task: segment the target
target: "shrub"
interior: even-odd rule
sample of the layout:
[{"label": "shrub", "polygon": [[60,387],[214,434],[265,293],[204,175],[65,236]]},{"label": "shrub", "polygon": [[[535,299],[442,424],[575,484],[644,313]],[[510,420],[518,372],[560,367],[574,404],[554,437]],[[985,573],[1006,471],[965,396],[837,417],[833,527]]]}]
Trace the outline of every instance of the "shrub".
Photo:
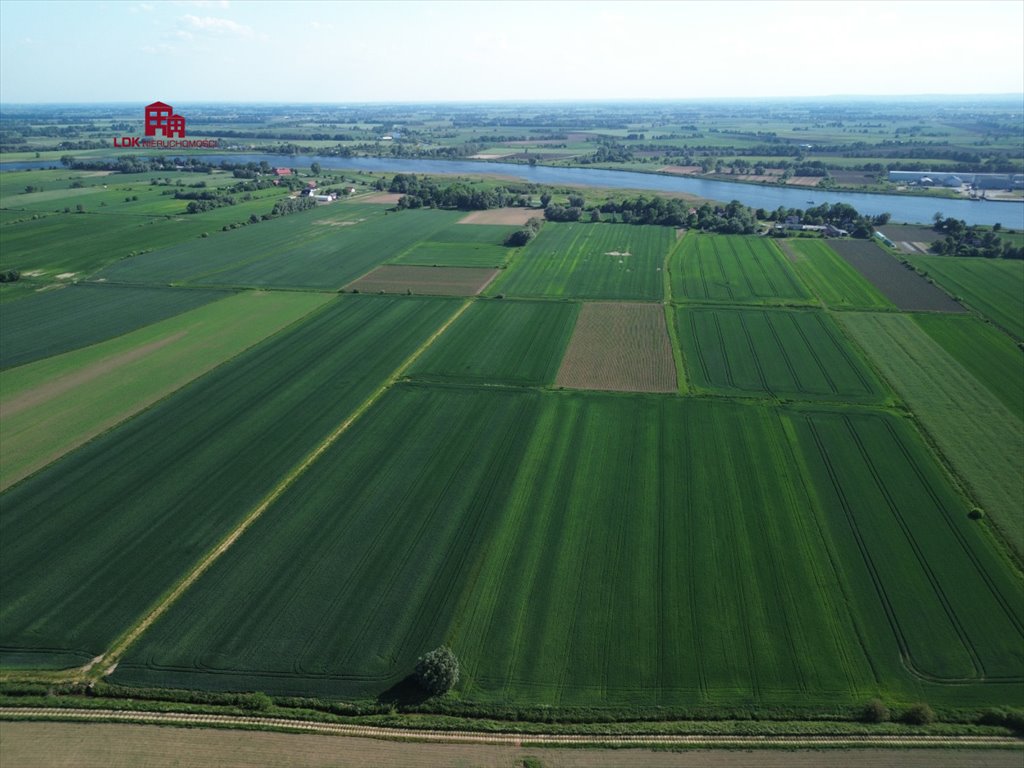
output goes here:
[{"label": "shrub", "polygon": [[913,725],[926,725],[935,722],[935,713],[927,703],[920,703],[912,706],[904,712],[902,720],[906,723]]},{"label": "shrub", "polygon": [[451,649],[446,646],[441,646],[420,658],[417,664],[415,676],[418,683],[428,692],[433,695],[442,695],[450,690],[459,680],[459,666],[458,661]]},{"label": "shrub", "polygon": [[243,708],[255,711],[265,711],[269,709],[273,706],[273,701],[269,695],[260,692],[244,695],[241,699],[240,704]]},{"label": "shrub", "polygon": [[866,704],[862,713],[862,719],[864,722],[877,723],[887,722],[890,718],[890,712],[886,705],[879,699],[875,698],[870,701]]},{"label": "shrub", "polygon": [[973,520],[981,520],[984,516],[984,511],[978,507],[972,508],[968,514],[968,517]]}]

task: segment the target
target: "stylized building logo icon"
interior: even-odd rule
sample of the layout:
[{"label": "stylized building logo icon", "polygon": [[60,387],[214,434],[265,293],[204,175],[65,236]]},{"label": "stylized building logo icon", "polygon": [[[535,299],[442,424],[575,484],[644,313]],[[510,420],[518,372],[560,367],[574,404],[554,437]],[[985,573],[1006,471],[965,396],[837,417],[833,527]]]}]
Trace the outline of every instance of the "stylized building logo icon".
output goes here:
[{"label": "stylized building logo icon", "polygon": [[168,138],[185,138],[185,118],[179,115],[173,114],[173,106],[157,101],[145,107],[145,136],[156,136],[158,132]]}]

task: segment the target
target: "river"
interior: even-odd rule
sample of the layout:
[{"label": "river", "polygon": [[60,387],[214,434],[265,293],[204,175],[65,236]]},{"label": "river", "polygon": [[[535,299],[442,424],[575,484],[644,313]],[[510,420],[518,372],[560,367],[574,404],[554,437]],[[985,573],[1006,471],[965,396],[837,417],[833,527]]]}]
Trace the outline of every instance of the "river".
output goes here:
[{"label": "river", "polygon": [[[812,205],[846,203],[867,215],[890,213],[894,222],[930,223],[935,213],[964,220],[969,224],[990,225],[1000,223],[1007,228],[1024,229],[1024,203],[967,200],[818,190],[813,188],[793,188],[710,180],[699,178],[588,168],[570,168],[487,162],[368,157],[348,158],[308,155],[290,156],[248,153],[200,155],[204,160],[215,162],[265,162],[278,167],[306,168],[315,161],[326,169],[344,169],[376,173],[469,174],[497,174],[540,184],[559,186],[581,186],[686,193],[707,199],[727,202],[735,199],[750,207],[774,210],[780,206],[804,209]],[[0,164],[1,170],[26,170],[54,167],[54,161],[20,161]]]}]

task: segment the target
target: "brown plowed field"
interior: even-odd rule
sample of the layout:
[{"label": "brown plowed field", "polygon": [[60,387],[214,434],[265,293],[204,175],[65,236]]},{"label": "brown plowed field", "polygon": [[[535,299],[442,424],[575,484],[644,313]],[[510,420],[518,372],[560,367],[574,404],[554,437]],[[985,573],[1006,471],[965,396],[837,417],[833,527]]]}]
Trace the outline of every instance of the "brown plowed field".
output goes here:
[{"label": "brown plowed field", "polygon": [[661,305],[632,303],[586,303],[582,309],[556,379],[556,385],[570,388],[638,392],[675,392],[677,388],[676,372],[663,309]]},{"label": "brown plowed field", "polygon": [[499,274],[497,269],[475,268],[383,265],[346,286],[345,290],[367,293],[408,293],[426,295],[455,296],[469,296],[478,294]]},{"label": "brown plowed field", "polygon": [[887,298],[901,310],[961,313],[966,312],[964,308],[945,293],[912,270],[907,268],[873,242],[867,240],[829,239],[829,245]]},{"label": "brown plowed field", "polygon": [[894,242],[904,241],[914,243],[914,242],[931,243],[943,239],[944,235],[930,227],[913,225],[895,224],[887,224],[879,228],[884,235]]},{"label": "brown plowed field", "polygon": [[635,765],[656,768],[813,768],[824,765],[839,768],[1003,768],[1020,765],[1020,751],[1007,749],[872,748],[813,750],[805,749],[758,749],[752,744],[742,749],[702,749],[690,747],[681,752],[655,751],[642,746],[614,749],[563,749],[510,744],[418,743],[312,733],[289,733],[234,731],[210,728],[104,723],[3,722],[0,743],[0,765],[22,768],[55,768],[87,766],[110,768],[161,768],[173,766],[217,766],[221,768],[289,767],[296,768],[367,766],[415,768],[454,766],[479,766],[483,768],[519,768],[531,757],[545,768],[628,768]]},{"label": "brown plowed field", "polygon": [[498,208],[487,210],[473,211],[458,221],[459,224],[469,224],[518,225],[525,224],[530,218],[543,217],[543,211],[539,209],[525,208]]},{"label": "brown plowed field", "polygon": [[660,172],[683,175],[698,175],[702,173],[702,170],[700,166],[692,165],[687,166],[669,165],[658,168]]},{"label": "brown plowed field", "polygon": [[399,193],[380,192],[359,199],[358,201],[364,203],[395,205],[403,195]]},{"label": "brown plowed field", "polygon": [[791,186],[817,187],[824,177],[816,176],[792,176],[786,183]]}]

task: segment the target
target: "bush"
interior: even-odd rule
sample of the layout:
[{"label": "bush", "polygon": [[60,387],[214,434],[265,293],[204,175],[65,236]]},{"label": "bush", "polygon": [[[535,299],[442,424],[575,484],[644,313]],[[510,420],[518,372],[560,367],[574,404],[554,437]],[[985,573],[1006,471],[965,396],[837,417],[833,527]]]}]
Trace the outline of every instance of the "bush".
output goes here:
[{"label": "bush", "polygon": [[239,705],[246,709],[256,711],[265,711],[269,709],[273,706],[273,699],[268,695],[261,692],[258,692],[242,696]]},{"label": "bush", "polygon": [[868,702],[862,713],[862,719],[864,722],[877,723],[887,722],[890,718],[890,712],[886,705],[879,699],[875,698]]},{"label": "bush", "polygon": [[419,685],[432,695],[439,696],[449,691],[459,680],[459,666],[458,661],[451,649],[446,646],[441,646],[420,658],[417,664],[415,676]]},{"label": "bush", "polygon": [[984,516],[984,511],[978,507],[972,508],[968,514],[968,517],[973,520],[981,520]]},{"label": "bush", "polygon": [[926,725],[935,722],[935,713],[927,703],[920,703],[912,706],[904,712],[902,720],[906,723],[913,725]]}]

